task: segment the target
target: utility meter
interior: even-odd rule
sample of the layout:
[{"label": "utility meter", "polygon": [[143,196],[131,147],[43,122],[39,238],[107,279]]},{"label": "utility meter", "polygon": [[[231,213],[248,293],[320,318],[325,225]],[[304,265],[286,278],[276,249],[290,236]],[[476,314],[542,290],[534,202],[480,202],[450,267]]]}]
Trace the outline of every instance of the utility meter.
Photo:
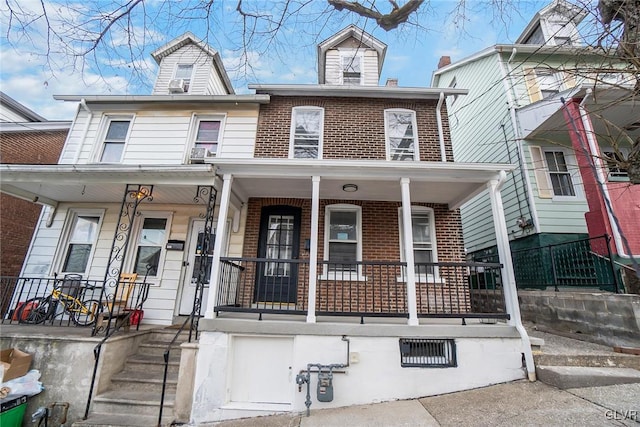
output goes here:
[{"label": "utility meter", "polygon": [[331,371],[327,372],[318,372],[317,395],[317,400],[320,402],[329,402],[333,401],[333,386],[332,381],[333,375]]}]

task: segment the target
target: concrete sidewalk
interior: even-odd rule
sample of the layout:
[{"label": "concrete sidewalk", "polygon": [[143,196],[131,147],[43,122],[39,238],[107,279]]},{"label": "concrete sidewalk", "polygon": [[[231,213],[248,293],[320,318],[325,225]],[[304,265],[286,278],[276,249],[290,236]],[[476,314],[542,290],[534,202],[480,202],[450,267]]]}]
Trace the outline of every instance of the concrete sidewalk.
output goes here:
[{"label": "concrete sidewalk", "polygon": [[604,426],[640,426],[640,383],[564,390],[538,382],[533,383],[522,380],[478,389],[419,399],[389,402],[332,409],[312,410],[310,416],[290,414],[220,422],[211,425],[223,427],[248,427],[252,426],[275,427],[334,427],[361,426],[365,427],[410,426],[422,427],[437,426]]}]

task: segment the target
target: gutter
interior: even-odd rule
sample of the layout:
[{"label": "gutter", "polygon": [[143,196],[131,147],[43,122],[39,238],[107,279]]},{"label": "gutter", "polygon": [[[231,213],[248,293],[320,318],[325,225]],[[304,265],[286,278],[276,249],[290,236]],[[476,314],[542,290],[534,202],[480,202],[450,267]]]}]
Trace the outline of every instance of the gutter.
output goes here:
[{"label": "gutter", "polygon": [[631,258],[631,255],[625,252],[620,231],[613,217],[611,209],[612,203],[604,175],[602,164],[602,160],[595,155],[599,152],[599,148],[594,136],[594,132],[587,112],[583,106],[592,94],[592,89],[587,89],[585,96],[579,105],[580,114],[580,118],[584,128],[591,155],[596,157],[593,161],[596,166],[596,177],[598,184],[603,190],[603,196],[606,200],[607,215],[612,231],[618,255],[623,258]]},{"label": "gutter", "polygon": [[436,115],[438,131],[440,145],[441,157],[442,162],[447,162],[446,155],[444,136],[443,132],[442,117],[441,109],[445,98],[444,92],[440,92],[440,94],[436,109]]},{"label": "gutter", "polygon": [[500,55],[498,55],[498,61],[503,79],[503,83],[507,96],[508,106],[516,143],[516,147],[518,152],[519,162],[519,166],[522,176],[523,181],[526,186],[526,196],[528,200],[528,210],[534,226],[534,232],[537,234],[541,232],[540,227],[540,223],[536,207],[528,169],[525,171],[526,164],[522,142],[522,138],[518,124],[515,109],[515,103],[509,76],[513,73],[510,64],[517,53],[516,47],[513,47],[512,52],[506,64],[506,71]]},{"label": "gutter", "polygon": [[[525,363],[527,374],[529,381],[536,381],[536,374],[535,365],[532,352],[530,339],[526,330],[522,324],[514,273],[508,235],[500,236],[503,232],[502,227],[496,224],[496,239],[503,242],[498,244],[498,250],[500,254],[500,247],[503,246],[501,257],[503,261],[503,269],[504,273],[503,282],[503,287],[506,309],[511,313],[509,323],[515,327],[521,338],[522,346],[522,352],[525,358]],[[492,200],[498,200],[499,205],[495,208],[503,210],[500,193],[501,189],[506,181],[507,177],[506,172],[503,170],[499,173],[496,186],[491,185],[489,190],[493,193],[491,196]]]},{"label": "gutter", "polygon": [[[78,146],[78,149],[77,149],[73,159],[72,164],[77,164],[83,147],[85,142],[89,127],[91,122],[93,118],[93,111],[88,107],[84,98],[83,97],[80,101],[76,115],[76,116],[80,113],[80,108],[82,108],[88,112],[88,113],[84,128],[82,132]],[[71,131],[70,129],[68,138],[70,139]]]}]

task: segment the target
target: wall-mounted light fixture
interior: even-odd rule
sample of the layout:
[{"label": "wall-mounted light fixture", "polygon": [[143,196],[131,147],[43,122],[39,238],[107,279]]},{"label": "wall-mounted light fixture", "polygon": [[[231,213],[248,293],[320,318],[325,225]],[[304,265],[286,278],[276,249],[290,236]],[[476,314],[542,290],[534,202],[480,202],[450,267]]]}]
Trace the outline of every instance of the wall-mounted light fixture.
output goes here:
[{"label": "wall-mounted light fixture", "polygon": [[358,186],[355,184],[346,184],[341,188],[346,192],[355,192],[358,190]]}]

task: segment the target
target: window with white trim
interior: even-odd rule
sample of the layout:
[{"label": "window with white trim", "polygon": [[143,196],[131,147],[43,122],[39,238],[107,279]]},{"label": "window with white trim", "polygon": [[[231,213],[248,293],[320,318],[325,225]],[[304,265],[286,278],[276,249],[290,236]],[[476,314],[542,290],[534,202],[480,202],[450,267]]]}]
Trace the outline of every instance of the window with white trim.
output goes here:
[{"label": "window with white trim", "polygon": [[604,162],[606,165],[608,173],[608,181],[625,181],[629,180],[628,172],[627,169],[620,167],[620,162],[624,159],[621,155],[616,152],[612,150],[603,150],[602,153]]},{"label": "window with white trim", "polygon": [[62,273],[76,273],[85,274],[88,270],[91,258],[97,242],[102,215],[102,211],[73,211],[69,217],[68,222],[68,230],[63,248],[64,252],[61,259],[60,269]]},{"label": "window with white trim", "polygon": [[170,218],[168,214],[153,213],[144,216],[140,219],[138,235],[135,248],[135,256],[133,266],[133,272],[143,276],[147,275],[148,271],[148,277],[154,277],[159,276],[161,271],[164,253],[164,249],[166,245],[169,232]]},{"label": "window with white trim", "polygon": [[418,144],[416,132],[417,128],[415,111],[400,109],[389,109],[385,111],[385,128],[387,152],[387,160],[413,161],[418,160]]},{"label": "window with white trim", "polygon": [[198,118],[196,122],[196,126],[194,147],[197,148],[205,149],[207,154],[206,155],[216,155],[218,148],[221,126],[221,119],[207,118]]},{"label": "window with white trim", "polygon": [[[412,224],[413,252],[416,274],[422,277],[430,276],[434,276],[435,271],[433,266],[427,264],[437,262],[436,238],[435,231],[434,212],[431,208],[420,206],[412,206],[411,218]],[[406,261],[404,230],[402,212],[400,208],[399,215],[400,236],[401,250],[401,260]]]},{"label": "window with white trim", "polygon": [[356,262],[361,260],[362,247],[361,232],[361,207],[353,205],[328,205],[325,210],[325,260],[329,261],[328,271],[336,273],[357,273],[358,270]]},{"label": "window with white trim", "polygon": [[341,54],[342,85],[362,85],[362,64],[363,56],[356,51],[350,52],[343,51]]},{"label": "window with white trim", "polygon": [[562,80],[557,72],[551,69],[545,68],[535,68],[535,71],[537,82],[542,98],[547,98],[559,93],[562,84]]},{"label": "window with white trim", "polygon": [[318,159],[322,158],[322,139],[323,131],[324,109],[319,107],[294,107],[292,110],[290,146],[289,157],[303,159]]},{"label": "window with white trim", "polygon": [[567,196],[572,197],[576,196],[576,192],[571,172],[568,165],[563,151],[555,150],[545,150],[544,152],[546,164],[554,196]]},{"label": "window with white trim", "polygon": [[100,163],[119,163],[122,159],[122,157],[128,136],[131,122],[131,118],[109,118],[108,121],[102,148],[100,158]]},{"label": "window with white trim", "polygon": [[174,79],[179,79],[183,80],[184,84],[184,93],[189,91],[190,84],[192,77],[194,65],[192,64],[178,64],[175,73]]}]

